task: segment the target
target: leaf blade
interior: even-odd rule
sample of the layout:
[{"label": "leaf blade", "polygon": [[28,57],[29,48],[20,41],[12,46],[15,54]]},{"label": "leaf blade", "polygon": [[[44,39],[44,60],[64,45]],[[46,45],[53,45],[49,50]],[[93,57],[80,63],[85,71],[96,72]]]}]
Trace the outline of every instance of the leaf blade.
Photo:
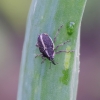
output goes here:
[{"label": "leaf blade", "polygon": [[[28,18],[28,22],[27,24],[25,40],[23,50],[21,68],[19,85],[18,96],[17,100],[66,100],[74,100],[76,99],[78,78],[79,64],[79,50],[80,38],[78,33],[80,28],[80,24],[82,17],[84,6],[86,2],[85,0],[37,0],[33,0]],[[59,64],[55,66],[53,64],[51,69],[49,69],[50,63],[46,59],[45,63],[41,65],[41,58],[36,58],[35,60],[35,55],[39,52],[35,45],[37,40],[38,34],[41,33],[47,33],[52,37],[53,37],[57,30],[61,25],[65,25],[64,26],[61,30],[59,35],[57,38],[57,42],[55,45],[59,44],[68,39],[72,41],[68,44],[68,46],[64,46],[59,49],[68,49],[70,46],[70,50],[75,50],[75,53],[69,53],[70,55],[67,59],[70,59],[67,62],[68,69],[67,70],[64,66],[64,62],[65,64],[64,58],[66,59],[64,56],[65,55],[64,53],[56,56],[55,58],[59,63]],[[68,34],[68,30],[67,26],[69,22],[73,22],[76,24],[75,25],[72,30],[73,30],[71,35]]]}]

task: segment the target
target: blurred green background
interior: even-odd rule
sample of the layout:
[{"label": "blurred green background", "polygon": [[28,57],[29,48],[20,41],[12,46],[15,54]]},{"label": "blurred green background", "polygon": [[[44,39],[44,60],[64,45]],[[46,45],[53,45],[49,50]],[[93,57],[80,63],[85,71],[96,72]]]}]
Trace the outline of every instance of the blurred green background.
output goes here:
[{"label": "blurred green background", "polygon": [[[22,48],[24,40],[25,30],[27,17],[29,9],[31,2],[31,0],[0,0],[0,100],[16,100],[17,94],[18,83],[19,73],[21,58]],[[79,84],[77,100],[100,100],[100,45],[100,19],[100,0],[87,0],[87,2],[83,17],[81,29],[81,45],[80,56],[81,60],[80,67]]]}]

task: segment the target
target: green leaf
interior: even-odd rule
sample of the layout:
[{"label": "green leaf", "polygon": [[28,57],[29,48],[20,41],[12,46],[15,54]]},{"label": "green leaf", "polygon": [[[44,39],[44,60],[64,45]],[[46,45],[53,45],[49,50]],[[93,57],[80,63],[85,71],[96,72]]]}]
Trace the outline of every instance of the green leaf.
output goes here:
[{"label": "green leaf", "polygon": [[[21,66],[19,83],[18,94],[17,100],[76,100],[78,82],[79,66],[79,58],[80,38],[80,25],[82,18],[83,13],[85,6],[86,0],[33,0],[31,6],[28,18],[28,22],[27,23],[25,39],[23,48]],[[66,45],[60,47],[59,50],[65,50],[69,51],[74,50],[74,52],[65,53],[57,54],[55,57],[55,61],[59,63],[56,65],[51,64],[51,69],[49,69],[50,67],[50,61],[46,60],[42,65],[41,62],[42,61],[41,57],[35,58],[36,55],[40,53],[37,47],[35,46],[37,42],[37,38],[39,34],[44,33],[48,33],[51,38],[53,39],[57,31],[62,24],[63,26],[60,30],[55,45],[62,43],[67,40],[71,41]]]}]

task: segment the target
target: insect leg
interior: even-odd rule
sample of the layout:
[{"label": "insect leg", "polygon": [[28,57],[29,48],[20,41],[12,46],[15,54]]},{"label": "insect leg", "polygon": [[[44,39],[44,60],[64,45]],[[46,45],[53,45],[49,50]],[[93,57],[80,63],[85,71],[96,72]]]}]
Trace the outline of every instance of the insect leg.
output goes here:
[{"label": "insect leg", "polygon": [[65,41],[65,42],[60,44],[57,46],[56,46],[54,50],[57,50],[58,48],[59,47],[63,45],[64,45],[70,41],[69,40]]},{"label": "insect leg", "polygon": [[56,38],[59,32],[63,25],[61,25],[56,33],[55,37],[54,38],[54,44],[56,42]]},{"label": "insect leg", "polygon": [[74,52],[74,50],[66,51],[67,50],[62,50],[55,53],[58,54],[63,52],[67,53]]},{"label": "insect leg", "polygon": [[42,60],[43,59],[41,63],[41,64],[45,62],[44,61],[47,59],[42,56]]},{"label": "insect leg", "polygon": [[51,63],[50,61],[50,65],[49,69],[51,69]]},{"label": "insect leg", "polygon": [[36,46],[37,47],[39,47],[37,43]]},{"label": "insect leg", "polygon": [[43,55],[41,54],[39,54],[35,56],[35,58]]}]

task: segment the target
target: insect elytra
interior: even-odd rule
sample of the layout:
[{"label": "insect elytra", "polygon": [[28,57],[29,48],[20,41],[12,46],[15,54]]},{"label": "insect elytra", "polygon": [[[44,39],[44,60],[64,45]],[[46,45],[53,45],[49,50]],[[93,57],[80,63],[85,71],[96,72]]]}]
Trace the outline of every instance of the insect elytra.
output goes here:
[{"label": "insect elytra", "polygon": [[51,38],[47,33],[43,33],[38,36],[37,42],[36,46],[38,47],[40,52],[42,53],[38,55],[35,57],[41,56],[43,60],[41,63],[43,63],[46,59],[46,58],[55,65],[57,64],[54,62],[55,53],[56,54],[58,54],[62,52],[68,52],[66,53],[71,52],[71,51],[62,50],[58,51],[57,50],[59,47],[67,43],[68,42],[70,41],[68,40],[63,43],[62,43],[55,47],[54,43],[56,42],[56,39],[60,29],[61,29],[63,25],[61,26],[60,27],[57,32],[53,40]]}]

